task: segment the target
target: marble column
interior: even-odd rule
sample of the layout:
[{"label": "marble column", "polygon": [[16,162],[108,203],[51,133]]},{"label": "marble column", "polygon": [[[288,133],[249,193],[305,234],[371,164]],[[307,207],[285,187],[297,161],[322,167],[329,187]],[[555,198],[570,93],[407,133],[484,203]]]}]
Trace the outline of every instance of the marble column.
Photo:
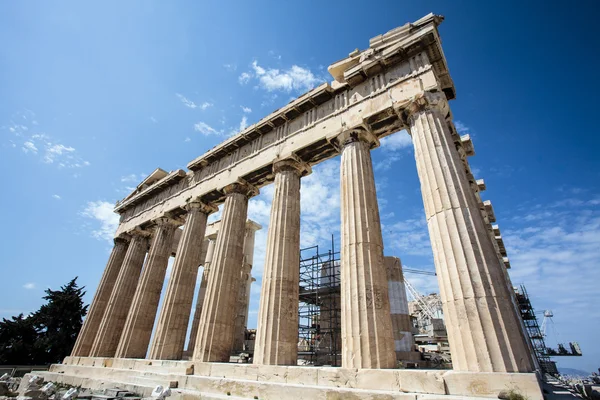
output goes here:
[{"label": "marble column", "polygon": [[235,316],[240,274],[240,267],[243,261],[243,245],[249,197],[258,194],[258,189],[244,182],[238,182],[227,186],[223,190],[226,196],[222,216],[220,229],[215,246],[214,255],[209,274],[206,294],[200,320],[193,357],[194,360],[206,362],[213,361],[228,362],[232,348],[235,323]]},{"label": "marble column", "polygon": [[210,270],[210,266],[213,258],[216,239],[216,235],[208,238],[208,246],[203,267],[203,272],[196,302],[196,307],[194,313],[187,350],[187,353],[191,356],[193,354],[195,347],[197,333],[205,297],[208,281],[208,277]]},{"label": "marble column", "polygon": [[520,333],[518,316],[512,304],[504,271],[491,240],[459,156],[460,141],[452,135],[445,117],[450,115],[446,98],[442,92],[431,93],[427,92],[415,99],[406,109],[407,119],[414,145],[416,161],[430,237],[443,306],[454,370],[478,372],[528,372],[532,371],[527,345]]},{"label": "marble column", "polygon": [[275,177],[275,185],[270,217],[259,310],[253,364],[264,365],[297,365],[298,338],[299,261],[300,255],[300,179],[303,174],[310,172],[310,167],[296,160],[285,160],[274,163],[273,170]]},{"label": "marble column", "polygon": [[255,238],[255,231],[261,229],[261,226],[252,221],[246,221],[246,230],[244,242],[244,257],[240,272],[240,282],[239,286],[236,316],[236,324],[234,336],[233,350],[237,352],[244,351],[245,334],[247,327],[247,322],[248,316],[251,284],[253,280],[251,273],[253,263],[253,259]]},{"label": "marble column", "polygon": [[177,250],[176,255],[155,334],[150,353],[150,359],[177,360],[182,358],[195,288],[208,215],[217,208],[197,201],[188,203],[186,207],[188,211],[184,228]]},{"label": "marble column", "polygon": [[366,132],[350,132],[339,138],[343,146],[341,160],[341,282],[342,368],[394,368],[396,363],[386,271],[383,256],[383,244],[370,147],[377,140]]},{"label": "marble column", "polygon": [[405,359],[406,353],[413,351],[413,337],[411,331],[411,325],[408,307],[408,302],[400,259],[396,257],[384,257],[387,273],[391,315],[396,355],[398,359]]},{"label": "marble column", "polygon": [[165,217],[161,217],[155,220],[156,225],[150,247],[127,318],[115,357],[120,358],[145,358],[148,351],[148,347],[151,337],[170,256],[176,228],[181,225],[180,221]]},{"label": "marble column", "polygon": [[72,352],[70,356],[86,357],[89,355],[99,327],[103,318],[114,286],[123,262],[129,243],[129,238],[126,234],[122,236],[114,239],[114,246],[87,315],[85,319]]},{"label": "marble column", "polygon": [[129,232],[131,240],[124,258],[121,269],[113,288],[104,316],[100,325],[90,353],[90,357],[114,357],[137,286],[148,248],[148,239],[151,233],[138,229]]}]

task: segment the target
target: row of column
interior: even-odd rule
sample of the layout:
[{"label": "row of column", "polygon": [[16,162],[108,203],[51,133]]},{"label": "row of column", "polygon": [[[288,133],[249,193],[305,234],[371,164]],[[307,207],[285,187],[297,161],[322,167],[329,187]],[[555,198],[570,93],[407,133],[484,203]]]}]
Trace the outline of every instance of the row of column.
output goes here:
[{"label": "row of column", "polygon": [[[154,232],[137,229],[117,239],[98,289],[72,352],[73,356],[85,356],[131,358],[145,358],[147,353],[151,359],[182,359],[199,265],[206,254],[205,267],[193,324],[195,331],[190,339],[188,350],[194,350],[207,280],[218,235],[205,241],[207,218],[217,208],[197,201],[187,203],[185,225],[177,247],[175,259],[152,344],[150,342],[164,280],[176,230],[184,221],[165,217],[155,220]],[[261,227],[245,220],[245,211],[241,221],[246,227],[242,240],[246,247],[241,257],[235,256],[231,261],[231,265],[235,264],[240,278],[234,283],[243,286],[236,292],[245,293],[242,298],[236,298],[237,313],[246,316],[249,297],[249,284],[252,280],[250,273],[254,243],[254,232]],[[242,329],[242,339],[247,321],[244,317]],[[228,243],[227,230],[222,241]],[[203,242],[209,245],[203,249]],[[239,215],[233,218],[238,222]]]},{"label": "row of column", "polygon": [[[460,158],[460,141],[456,142],[450,129],[449,110],[444,93],[427,93],[417,98],[403,111],[412,139],[452,354],[454,369],[468,371],[530,372],[532,368],[525,342],[519,332],[519,318],[512,306],[505,273],[492,243]],[[393,368],[396,362],[394,339],[380,221],[370,149],[378,145],[378,139],[365,130],[344,132],[338,139],[341,149],[340,185],[341,189],[341,260],[342,366],[349,368]],[[270,219],[254,356],[254,364],[295,365],[297,357],[300,223],[300,177],[310,173],[310,167],[293,157],[274,162],[275,188]],[[244,224],[247,216],[248,198],[259,192],[244,181],[223,188],[226,195],[220,232],[215,241],[195,343],[192,347],[194,361],[228,361],[233,344],[236,321],[236,300],[239,294],[240,266],[243,261]],[[104,303],[109,317],[103,319],[89,355],[112,356],[118,344],[117,356],[137,356],[143,347],[117,343],[119,338],[116,327],[125,322],[128,306],[134,296],[135,276],[141,267],[148,238],[143,232],[135,232],[123,257],[123,247],[117,242],[89,315],[100,313]],[[193,238],[203,237],[209,207],[200,203],[188,217],[174,266],[174,278],[170,283],[155,339],[151,349],[151,358],[176,359],[181,357],[189,312],[190,293],[182,287],[185,282],[195,282],[198,247]],[[153,240],[147,263],[158,276],[163,270],[164,258],[158,255],[174,223],[164,220]],[[154,302],[155,280],[149,277],[143,291],[139,287],[135,294]],[[140,330],[147,326],[151,312],[127,319],[126,324]],[[122,257],[123,261],[110,299],[102,292]],[[95,323],[87,321],[80,337],[88,337],[87,328]]]}]

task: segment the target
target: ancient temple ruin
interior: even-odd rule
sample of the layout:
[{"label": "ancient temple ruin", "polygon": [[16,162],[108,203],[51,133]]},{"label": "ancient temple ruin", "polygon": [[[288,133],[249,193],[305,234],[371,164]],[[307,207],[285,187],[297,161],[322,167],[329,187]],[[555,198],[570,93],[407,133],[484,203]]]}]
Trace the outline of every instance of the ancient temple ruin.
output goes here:
[{"label": "ancient temple ruin", "polygon": [[[110,258],[71,357],[44,374],[45,379],[100,387],[105,382],[129,385],[143,392],[158,382],[172,385],[174,395],[232,395],[244,398],[327,398],[338,397],[368,398],[375,392],[393,398],[427,398],[431,396],[496,397],[499,391],[513,386],[532,399],[542,399],[531,354],[515,307],[510,280],[491,225],[492,206],[481,201],[479,191],[484,187],[472,174],[467,158],[475,153],[470,138],[457,135],[449,104],[456,94],[443,52],[438,27],[444,18],[431,14],[371,39],[367,50],[356,50],[327,68],[334,80],[313,89],[187,164],[188,170],[156,171],[114,208],[121,218]],[[407,310],[390,308],[390,296],[400,296],[401,272],[394,270],[395,259],[384,260],[382,236],[370,150],[380,146],[380,139],[404,129],[411,134],[452,356],[453,371],[397,370],[399,332],[408,333]],[[341,213],[340,301],[341,305],[341,368],[297,366],[300,235],[300,190],[302,178],[311,173],[311,166],[339,155],[340,159]],[[269,184],[275,185],[270,218],[253,364],[239,365],[227,363],[241,331],[240,311],[251,275],[253,236],[258,226],[247,221],[248,200]],[[204,265],[201,302],[196,306],[189,348],[184,349],[199,265]],[[170,254],[176,254],[161,310],[157,308]],[[207,226],[207,218],[223,204],[218,230]],[[160,315],[152,338],[155,315]]]}]

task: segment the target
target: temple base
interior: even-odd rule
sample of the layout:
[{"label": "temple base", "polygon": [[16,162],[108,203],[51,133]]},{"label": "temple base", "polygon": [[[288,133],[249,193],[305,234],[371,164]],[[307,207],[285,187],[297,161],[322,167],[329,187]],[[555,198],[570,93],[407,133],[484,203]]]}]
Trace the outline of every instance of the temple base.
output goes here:
[{"label": "temple base", "polygon": [[173,399],[206,398],[249,398],[271,399],[292,398],[329,399],[336,398],[371,399],[451,399],[466,398],[470,399],[497,398],[500,391],[513,389],[533,400],[542,400],[543,396],[536,375],[532,373],[474,373],[443,370],[377,370],[316,367],[257,366],[250,364],[205,363],[190,361],[166,361],[158,360],[67,357],[62,364],[55,364],[47,371],[31,373],[50,381],[97,390],[117,387],[129,390],[148,397],[156,385],[171,386]]}]

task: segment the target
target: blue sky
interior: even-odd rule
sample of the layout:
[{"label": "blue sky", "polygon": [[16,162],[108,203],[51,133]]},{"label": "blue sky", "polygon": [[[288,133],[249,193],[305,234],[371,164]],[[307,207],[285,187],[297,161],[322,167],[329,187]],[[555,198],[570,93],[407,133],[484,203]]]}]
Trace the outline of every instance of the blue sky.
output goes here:
[{"label": "blue sky", "polygon": [[[459,129],[472,137],[477,155],[470,160],[477,177],[485,179],[488,189],[482,197],[492,200],[512,264],[511,276],[515,284],[525,283],[537,310],[552,309],[555,315],[548,339],[549,343],[579,341],[586,356],[561,360],[560,365],[592,371],[600,365],[598,287],[600,280],[600,162],[595,91],[599,61],[595,2],[502,2],[494,5],[477,2],[370,2],[355,6],[347,2],[264,3],[260,2],[65,2],[4,2],[0,3],[0,168],[5,172],[0,206],[4,213],[0,238],[2,285],[0,292],[0,318],[38,309],[45,287],[56,288],[76,275],[87,288],[90,302],[107,260],[116,220],[110,207],[156,167],[171,170],[181,167],[234,132],[254,122],[320,82],[331,79],[325,67],[357,48],[367,48],[369,38],[433,12],[447,17],[439,29],[458,97],[450,103]],[[406,133],[398,133],[373,152],[386,251],[387,255],[400,256],[407,267],[434,270],[411,144]],[[314,168],[313,174],[302,181],[302,245],[322,244],[339,231],[339,161],[338,157]],[[257,235],[250,327],[255,323],[272,189],[267,187],[250,204],[250,216],[265,226]],[[436,290],[435,279],[407,276],[423,292]]]}]

